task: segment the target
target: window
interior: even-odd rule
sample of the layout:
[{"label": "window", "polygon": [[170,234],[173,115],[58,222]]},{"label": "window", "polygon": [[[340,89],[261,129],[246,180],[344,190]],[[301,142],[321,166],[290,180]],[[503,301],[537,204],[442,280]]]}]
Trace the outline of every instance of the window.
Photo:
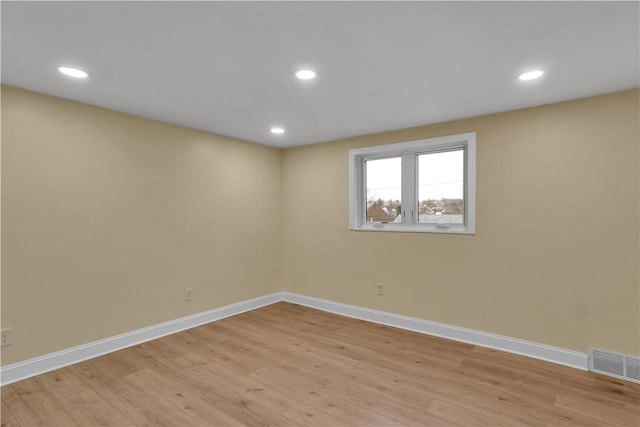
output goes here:
[{"label": "window", "polygon": [[350,150],[349,154],[350,168],[350,228],[354,230],[370,230],[475,234],[475,133],[463,134],[381,146]]}]

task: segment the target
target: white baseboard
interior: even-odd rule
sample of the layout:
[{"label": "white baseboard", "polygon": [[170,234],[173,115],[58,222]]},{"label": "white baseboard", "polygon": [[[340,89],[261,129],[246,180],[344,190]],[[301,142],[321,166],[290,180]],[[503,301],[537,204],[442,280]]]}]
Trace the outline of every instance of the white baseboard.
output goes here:
[{"label": "white baseboard", "polygon": [[391,313],[331,301],[282,291],[282,300],[350,317],[421,333],[499,350],[550,362],[586,371],[588,370],[588,354],[556,347],[459,327]]},{"label": "white baseboard", "polygon": [[268,295],[244,301],[111,337],[9,365],[0,368],[0,385],[5,385],[145,342],[281,301],[294,303],[329,312],[376,323],[481,346],[530,357],[582,370],[588,370],[588,354],[546,345],[430,321],[336,302],[287,292],[277,292]]},{"label": "white baseboard", "polygon": [[148,341],[198,326],[248,311],[278,302],[283,299],[280,291],[272,294],[239,302],[193,315],[158,324],[60,351],[20,362],[2,367],[0,371],[0,384],[5,385],[106,354]]}]

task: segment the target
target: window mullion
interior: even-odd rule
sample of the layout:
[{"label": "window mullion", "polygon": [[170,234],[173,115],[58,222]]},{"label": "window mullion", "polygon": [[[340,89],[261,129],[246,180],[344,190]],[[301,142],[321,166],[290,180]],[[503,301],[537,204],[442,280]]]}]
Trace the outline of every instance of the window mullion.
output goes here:
[{"label": "window mullion", "polygon": [[402,222],[405,224],[413,224],[417,223],[416,215],[418,214],[417,207],[416,184],[416,158],[415,153],[404,153],[402,157],[402,213],[403,211]]},{"label": "window mullion", "polygon": [[366,192],[367,184],[367,162],[363,159],[361,159],[362,169],[360,177],[362,181],[360,185],[363,192],[361,196],[361,204],[362,210],[359,214],[360,221],[366,224],[367,217],[366,219],[367,213],[367,190]]}]

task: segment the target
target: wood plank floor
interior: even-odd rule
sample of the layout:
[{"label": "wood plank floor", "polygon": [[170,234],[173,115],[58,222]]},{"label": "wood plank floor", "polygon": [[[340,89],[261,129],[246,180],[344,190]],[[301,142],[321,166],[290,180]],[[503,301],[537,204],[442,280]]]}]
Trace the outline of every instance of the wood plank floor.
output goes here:
[{"label": "wood plank floor", "polygon": [[640,386],[635,384],[531,359],[343,317],[287,303],[273,305],[160,339],[2,387],[2,426],[223,426],[230,425],[319,426],[640,426]]}]

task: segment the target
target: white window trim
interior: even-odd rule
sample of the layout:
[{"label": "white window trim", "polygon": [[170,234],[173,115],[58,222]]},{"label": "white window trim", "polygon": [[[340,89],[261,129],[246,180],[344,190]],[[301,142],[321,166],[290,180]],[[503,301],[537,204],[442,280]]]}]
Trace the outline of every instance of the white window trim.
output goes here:
[{"label": "white window trim", "polygon": [[[362,231],[426,232],[431,233],[476,234],[476,134],[472,133],[461,134],[386,145],[349,150],[349,226],[351,230]],[[365,159],[372,159],[393,156],[414,156],[418,153],[424,153],[448,150],[465,147],[465,186],[464,195],[465,205],[464,224],[452,224],[445,228],[436,224],[400,223],[365,223],[363,209],[366,209],[363,165]],[[406,221],[407,215],[415,215],[415,208],[405,211],[405,201],[414,199],[415,189],[415,164],[411,162],[402,162],[411,166],[407,168],[403,167],[403,182],[411,185],[403,186],[402,195],[402,214]]]}]

